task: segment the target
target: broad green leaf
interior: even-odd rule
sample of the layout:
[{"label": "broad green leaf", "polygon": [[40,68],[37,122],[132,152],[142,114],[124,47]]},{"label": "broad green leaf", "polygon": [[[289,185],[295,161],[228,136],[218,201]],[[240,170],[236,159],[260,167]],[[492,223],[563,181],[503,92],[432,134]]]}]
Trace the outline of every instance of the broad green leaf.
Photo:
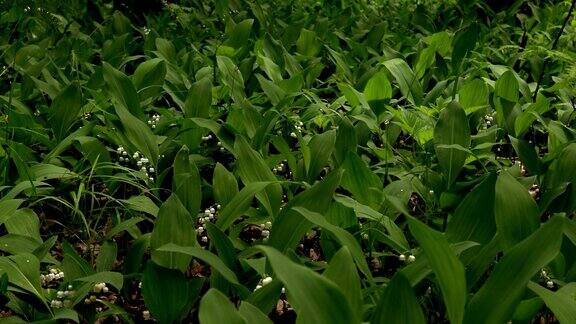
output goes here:
[{"label": "broad green leaf", "polygon": [[37,215],[32,209],[24,208],[25,209],[20,209],[14,212],[11,217],[7,218],[4,223],[5,226],[8,233],[13,234],[21,235],[30,237],[34,239],[39,243],[43,242],[40,236],[40,221]]},{"label": "broad green leaf", "polygon": [[360,319],[363,309],[361,284],[360,286],[361,280],[354,264],[354,259],[348,247],[344,246],[331,258],[329,265],[322,275],[338,285],[348,300],[356,319]]},{"label": "broad green leaf", "polygon": [[371,273],[369,269],[360,245],[353,235],[342,228],[334,225],[329,222],[320,214],[309,210],[303,207],[295,206],[293,209],[313,224],[331,233],[343,247],[348,247],[359,269],[363,272],[366,277],[371,278]]},{"label": "broad green leaf", "polygon": [[440,113],[439,119],[434,129],[434,142],[436,146],[436,153],[440,166],[446,175],[447,180],[449,187],[458,175],[468,155],[466,152],[453,148],[442,148],[438,145],[452,145],[456,144],[468,149],[471,143],[470,130],[468,120],[464,111],[458,103],[453,101],[446,107]]},{"label": "broad green leaf", "polygon": [[514,149],[518,155],[521,161],[526,167],[530,174],[537,175],[541,173],[540,160],[534,146],[529,143],[528,141],[515,138],[509,135],[510,141]]},{"label": "broad green leaf", "polygon": [[272,247],[262,246],[257,247],[266,255],[268,259],[276,277],[284,283],[291,304],[296,311],[298,318],[298,323],[358,323],[354,318],[349,303],[341,290],[336,284],[306,267],[295,263]]},{"label": "broad green leaf", "polygon": [[216,289],[212,288],[203,296],[200,302],[199,313],[199,319],[202,324],[219,324],[223,323],[240,324],[245,324],[247,323],[238,312],[228,297]]},{"label": "broad green leaf", "polygon": [[574,297],[576,283],[570,283],[560,289],[556,292],[547,289],[531,281],[528,284],[528,288],[538,295],[545,302],[548,307],[554,314],[557,319],[562,323],[572,323],[576,322],[576,301]]},{"label": "broad green leaf", "polygon": [[373,172],[369,168],[363,160],[356,154],[350,151],[346,156],[342,167],[345,171],[343,175],[341,183],[342,187],[350,192],[358,202],[367,205],[372,205],[372,202],[379,199],[375,198],[370,188],[375,188],[382,191],[382,182],[378,176]]},{"label": "broad green leaf", "polygon": [[225,56],[217,56],[217,64],[218,68],[222,75],[222,82],[229,88],[231,92],[231,96],[237,104],[241,104],[245,99],[244,84],[244,80],[238,68],[230,58]]},{"label": "broad green leaf", "polygon": [[488,97],[489,93],[488,88],[486,84],[483,80],[479,79],[471,79],[464,82],[464,83],[460,88],[458,92],[458,100],[459,102],[467,113],[474,111],[480,107],[484,107],[488,105]]},{"label": "broad green leaf", "polygon": [[245,321],[246,323],[263,324],[272,324],[272,321],[261,311],[253,305],[245,301],[242,301],[238,310],[240,315]]},{"label": "broad green leaf", "polygon": [[374,310],[371,322],[376,324],[385,323],[411,324],[426,323],[425,317],[412,288],[409,282],[402,273],[397,273],[388,283],[380,297],[379,301]]},{"label": "broad green leaf", "polygon": [[[237,158],[238,173],[245,185],[254,182],[270,182],[276,181],[276,178],[259,153],[250,147],[250,145],[243,138],[238,137],[234,145]],[[272,184],[262,192],[255,195],[271,215],[276,215],[279,209],[281,201],[282,190],[279,184]]]},{"label": "broad green leaf", "polygon": [[323,212],[328,209],[335,191],[339,184],[342,174],[341,170],[329,174],[325,179],[299,194],[289,201],[278,216],[275,221],[270,232],[269,244],[277,249],[282,251],[294,248],[300,240],[313,225],[301,215],[292,208],[295,207],[302,207],[314,212]]},{"label": "broad green leaf", "polygon": [[451,323],[462,323],[467,296],[466,281],[464,267],[451,248],[443,235],[431,229],[424,224],[414,218],[410,218],[409,223],[411,232],[419,243],[438,281],[447,310],[448,316]]},{"label": "broad green leaf", "polygon": [[221,164],[217,163],[214,169],[212,180],[212,187],[214,194],[215,200],[220,203],[222,207],[226,207],[233,199],[239,192],[238,188],[238,184],[236,179],[234,175],[229,171]]},{"label": "broad green leaf", "polygon": [[230,282],[234,284],[239,284],[238,280],[235,274],[226,266],[222,260],[212,253],[204,249],[198,247],[188,246],[182,246],[176,245],[171,243],[164,245],[157,250],[160,251],[172,253],[177,254],[183,254],[192,257],[197,258],[210,265],[213,269],[217,271],[225,278]]},{"label": "broad green leaf", "polygon": [[105,271],[110,271],[114,265],[116,261],[117,257],[118,249],[116,242],[110,241],[104,241],[100,247],[100,251],[96,259],[96,271],[100,272]]},{"label": "broad green leaf", "polygon": [[101,283],[101,282],[110,284],[114,287],[119,291],[122,289],[123,283],[123,275],[117,272],[106,271],[102,271],[88,276],[76,279],[78,281],[88,282],[92,284]]},{"label": "broad green leaf", "polygon": [[497,79],[495,86],[495,95],[506,100],[510,102],[518,102],[519,98],[519,85],[517,79],[512,71],[508,70]]},{"label": "broad green leaf", "polygon": [[212,83],[210,78],[206,77],[192,84],[187,97],[183,108],[185,117],[190,117],[209,118],[209,111],[212,101]]},{"label": "broad green leaf", "polygon": [[554,217],[522,242],[512,247],[497,264],[492,273],[484,284],[472,298],[467,307],[465,323],[503,323],[509,320],[522,297],[528,282],[534,275],[555,258],[559,251],[562,238],[563,219],[559,217]]},{"label": "broad green leaf", "polygon": [[537,205],[530,195],[527,189],[508,173],[508,172],[502,171],[498,177],[495,189],[495,205],[494,210],[497,229],[505,251],[511,248],[531,234],[537,229],[540,223],[539,211]]},{"label": "broad green leaf", "polygon": [[320,44],[316,36],[315,32],[308,30],[303,28],[300,33],[300,35],[296,43],[298,53],[299,53],[305,56],[312,57],[316,56],[320,49]]},{"label": "broad green leaf", "polygon": [[137,118],[122,106],[116,106],[115,110],[123,126],[124,133],[130,142],[146,157],[150,159],[153,166],[157,165],[158,157],[158,145],[156,140],[156,136],[152,133],[151,129],[141,120]]},{"label": "broad green leaf", "polygon": [[385,72],[381,71],[373,75],[368,81],[364,89],[364,93],[365,97],[369,104],[375,111],[377,113],[384,111],[384,104],[391,98],[392,94],[392,90],[391,85]]},{"label": "broad green leaf", "polygon": [[167,268],[174,269],[186,270],[191,259],[190,256],[172,252],[164,252],[158,251],[158,248],[166,244],[171,243],[177,244],[183,246],[190,246],[197,244],[196,239],[196,233],[192,216],[190,214],[182,204],[176,195],[172,194],[160,208],[151,237],[150,244],[152,251],[152,260],[159,265]]},{"label": "broad green leaf", "polygon": [[408,65],[403,59],[399,58],[395,58],[384,62],[385,67],[388,69],[398,83],[400,90],[403,95],[410,103],[414,105],[418,105],[422,102],[423,94],[423,90],[421,85],[417,77],[413,72]]},{"label": "broad green leaf", "polygon": [[328,163],[332,154],[334,150],[334,145],[336,138],[336,131],[328,131],[323,133],[313,136],[310,141],[308,145],[310,150],[310,160],[307,164],[307,169],[308,179],[311,184],[315,178]]},{"label": "broad green leaf", "polygon": [[162,324],[167,323],[179,323],[187,315],[198,295],[202,286],[203,280],[199,279],[188,280],[180,271],[163,268],[149,261],[142,275],[142,293],[146,306],[150,311],[153,317]]},{"label": "broad green leaf", "polygon": [[9,257],[0,257],[0,273],[6,273],[10,284],[14,285],[30,293],[42,301],[47,306],[42,288],[41,289],[40,276],[40,262],[35,256],[29,253],[23,253]]},{"label": "broad green leaf", "polygon": [[136,211],[142,212],[157,217],[159,208],[149,197],[141,195],[143,196],[133,196],[126,200],[121,200],[126,206],[126,207]]},{"label": "broad green leaf", "polygon": [[188,148],[184,145],[176,155],[173,165],[173,191],[193,218],[197,215],[200,210],[202,200],[201,179],[198,169],[195,163],[190,160]]},{"label": "broad green leaf", "polygon": [[230,31],[228,39],[223,43],[226,45],[235,48],[239,48],[243,46],[246,46],[251,32],[254,21],[254,19],[245,19],[234,26]]},{"label": "broad green leaf", "polygon": [[109,90],[115,100],[132,115],[136,116],[139,120],[144,117],[144,113],[140,106],[138,94],[131,80],[123,73],[117,70],[105,61],[103,64],[103,75]]},{"label": "broad green leaf", "polygon": [[265,188],[274,183],[275,182],[253,182],[248,184],[237,194],[233,198],[221,211],[216,223],[220,229],[225,230],[232,225],[235,220],[239,218],[242,214],[246,212],[252,203],[254,196],[263,191]]},{"label": "broad green leaf", "polygon": [[56,139],[61,140],[67,135],[68,135],[70,127],[78,120],[78,116],[82,107],[83,102],[83,98],[80,86],[76,83],[72,83],[64,89],[53,101],[50,108],[50,120]]},{"label": "broad green leaf", "polygon": [[133,81],[134,87],[137,90],[140,101],[144,101],[155,98],[157,96],[163,91],[162,87],[164,84],[167,70],[166,63],[162,58],[154,58],[141,63],[135,70],[132,81]]},{"label": "broad green leaf", "polygon": [[[475,187],[471,191],[458,206],[447,225],[446,234],[447,239],[452,242],[473,241],[484,244],[491,240],[496,231],[496,225],[494,213],[495,195],[495,189],[497,177],[495,173],[490,173],[482,182]],[[482,205],[482,209],[477,207]]]},{"label": "broad green leaf", "polygon": [[480,36],[480,28],[477,23],[473,23],[457,32],[453,40],[452,62],[452,66],[453,70],[456,75],[459,73],[460,67],[464,59],[468,54],[469,52],[473,51]]}]

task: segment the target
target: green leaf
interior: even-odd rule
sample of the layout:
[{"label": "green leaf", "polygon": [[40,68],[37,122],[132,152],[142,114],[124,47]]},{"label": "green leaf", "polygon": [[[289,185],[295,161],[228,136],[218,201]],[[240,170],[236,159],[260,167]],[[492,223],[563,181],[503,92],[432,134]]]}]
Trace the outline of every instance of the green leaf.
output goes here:
[{"label": "green leaf", "polygon": [[115,100],[132,115],[136,116],[139,119],[144,118],[144,113],[140,106],[138,94],[134,85],[128,77],[122,72],[117,70],[105,61],[103,64],[103,75],[109,90]]},{"label": "green leaf", "polygon": [[142,275],[142,293],[146,306],[150,311],[154,318],[161,323],[178,323],[187,315],[198,296],[204,280],[200,279],[188,280],[181,272],[164,268],[157,265],[149,261]]},{"label": "green leaf", "polygon": [[383,105],[392,97],[392,90],[391,85],[385,72],[381,71],[373,75],[368,81],[364,89],[364,95],[370,106],[374,109],[376,113],[384,111]]},{"label": "green leaf", "polygon": [[143,196],[133,196],[126,200],[120,200],[125,204],[127,208],[137,211],[146,213],[155,217],[158,215],[159,208],[149,197],[141,195]]},{"label": "green leaf", "polygon": [[239,308],[239,313],[244,319],[246,323],[263,324],[272,324],[272,321],[261,311],[253,305],[245,301],[242,301]]},{"label": "green leaf", "polygon": [[144,101],[155,98],[163,91],[162,86],[164,85],[167,69],[166,62],[160,58],[153,58],[140,64],[135,71],[133,77],[133,84],[139,95],[140,101]]},{"label": "green leaf", "polygon": [[311,57],[315,57],[318,53],[320,49],[320,44],[317,39],[315,32],[308,30],[303,28],[300,33],[298,40],[296,41],[297,51],[301,54],[305,56]]},{"label": "green leaf", "polygon": [[515,138],[509,135],[510,141],[514,149],[522,162],[526,167],[530,174],[537,175],[541,174],[540,160],[534,146],[529,143],[528,141]]},{"label": "green leaf", "polygon": [[488,105],[488,97],[489,93],[488,88],[485,82],[481,79],[475,79],[470,79],[464,82],[464,83],[460,88],[458,92],[458,100],[466,112],[469,113],[474,111],[479,108],[484,107]]},{"label": "green leaf", "polygon": [[492,273],[484,284],[469,302],[466,313],[465,323],[503,323],[509,320],[523,295],[528,282],[534,275],[555,258],[559,251],[562,238],[563,219],[559,217],[554,217],[522,242],[512,247],[497,264]]},{"label": "green leaf", "polygon": [[510,69],[500,76],[496,82],[495,87],[495,95],[506,100],[510,102],[518,102],[519,98],[519,84],[514,74]]},{"label": "green leaf", "polygon": [[184,246],[190,246],[196,244],[196,234],[193,220],[191,215],[182,204],[176,195],[172,194],[160,208],[151,237],[150,246],[152,250],[152,260],[156,263],[164,267],[172,269],[180,269],[182,272],[186,270],[192,257],[172,252],[164,252],[158,251],[158,248],[168,243],[172,243]]},{"label": "green leaf", "polygon": [[245,19],[237,24],[232,28],[228,38],[224,43],[224,45],[229,46],[235,48],[239,48],[243,46],[246,46],[249,38],[250,34],[254,21],[254,19]]},{"label": "green leaf", "polygon": [[[276,177],[268,167],[259,153],[251,148],[249,144],[242,137],[237,137],[234,147],[237,157],[238,173],[245,185],[254,182],[272,182],[276,181]],[[255,195],[271,215],[276,215],[280,207],[282,191],[279,184],[272,184],[263,191]]]},{"label": "green leaf", "polygon": [[361,285],[360,287],[361,280],[354,264],[354,260],[349,248],[344,245],[332,258],[326,270],[324,271],[323,276],[336,283],[347,298],[356,319],[360,320],[363,309],[363,303]]},{"label": "green leaf", "polygon": [[224,323],[239,324],[243,324],[247,323],[238,312],[227,296],[223,294],[219,291],[213,288],[205,294],[200,302],[199,315],[200,323],[207,324],[219,324]]},{"label": "green leaf", "polygon": [[468,26],[464,28],[457,32],[455,36],[453,41],[452,62],[452,67],[456,75],[459,72],[461,64],[468,53],[472,51],[475,47],[478,40],[480,36],[480,29],[478,23],[473,23]]},{"label": "green leaf", "polygon": [[268,259],[275,275],[285,285],[290,302],[296,311],[299,323],[358,323],[354,318],[349,304],[345,296],[337,285],[306,267],[295,263],[272,247],[258,246],[259,249],[264,252]]},{"label": "green leaf", "polygon": [[411,324],[426,323],[425,317],[412,288],[409,282],[402,273],[396,273],[396,275],[389,281],[382,294],[374,310],[371,322],[376,324],[385,323]]},{"label": "green leaf", "polygon": [[410,218],[409,223],[411,232],[419,243],[429,263],[437,278],[447,310],[448,316],[451,323],[462,323],[467,296],[465,271],[464,267],[451,248],[443,235],[431,229],[424,224],[414,218]]},{"label": "green leaf", "polygon": [[352,234],[343,229],[328,222],[321,214],[313,212],[303,207],[293,207],[292,209],[296,211],[310,222],[333,234],[337,241],[344,247],[348,247],[359,269],[369,278],[371,278],[371,273],[366,262],[361,246]]},{"label": "green leaf", "polygon": [[[447,225],[446,234],[447,239],[452,242],[473,241],[483,244],[488,243],[496,233],[496,225],[494,213],[495,193],[495,186],[497,177],[495,173],[490,173],[482,182],[475,187],[471,191],[458,206]],[[477,207],[482,205],[482,209]]]},{"label": "green leaf", "polygon": [[42,242],[40,235],[40,221],[38,217],[35,212],[31,209],[26,208],[24,209],[20,209],[14,212],[9,218],[5,220],[4,224],[8,233],[12,234],[16,234],[33,238],[35,240],[40,243]]},{"label": "green leaf", "polygon": [[235,274],[226,266],[222,260],[212,253],[208,251],[201,248],[189,246],[182,246],[176,245],[171,243],[164,245],[157,250],[160,251],[172,253],[177,254],[182,254],[193,257],[197,258],[210,265],[215,270],[219,272],[225,279],[234,284],[239,284],[238,280]]},{"label": "green leaf", "polygon": [[329,174],[325,179],[294,197],[283,209],[274,222],[270,233],[269,244],[281,251],[294,248],[298,242],[313,225],[301,215],[292,208],[295,207],[302,207],[314,212],[323,212],[327,210],[334,194],[334,192],[338,186],[342,175],[342,171],[337,171]]},{"label": "green leaf", "polygon": [[96,259],[96,271],[100,272],[107,271],[111,270],[114,265],[116,261],[117,255],[118,250],[116,242],[110,241],[105,241],[100,247],[100,251]]},{"label": "green leaf", "polygon": [[115,287],[119,292],[122,288],[123,284],[123,277],[121,273],[108,271],[102,271],[104,272],[99,272],[88,276],[76,279],[74,280],[79,281],[88,282],[92,284],[103,282],[103,283],[107,283]]},{"label": "green leaf", "polygon": [[345,170],[341,183],[342,187],[350,192],[358,202],[367,205],[372,205],[373,201],[381,199],[375,198],[370,188],[374,188],[382,191],[382,182],[378,176],[373,172],[369,168],[363,160],[358,155],[353,152],[349,152],[341,167]]},{"label": "green leaf", "polygon": [[437,157],[440,165],[446,175],[448,184],[451,185],[458,175],[459,172],[466,160],[468,153],[454,148],[442,148],[438,145],[452,145],[456,144],[468,149],[471,143],[470,130],[468,120],[464,111],[458,103],[453,101],[445,108],[440,113],[439,119],[434,129],[434,142],[436,146]]},{"label": "green leaf", "polygon": [[243,103],[245,99],[244,86],[244,81],[239,69],[229,57],[223,56],[217,56],[217,64],[218,68],[222,75],[222,81],[230,90],[232,99],[238,104]]},{"label": "green leaf", "polygon": [[238,184],[234,174],[229,171],[221,164],[217,163],[214,169],[214,173],[212,179],[212,186],[214,194],[215,200],[220,203],[222,207],[226,207],[233,199],[239,192],[238,188]]},{"label": "green leaf", "polygon": [[311,158],[307,164],[307,168],[308,180],[312,183],[315,178],[321,171],[323,167],[327,165],[334,150],[334,145],[336,138],[336,132],[332,130],[319,134],[313,136],[310,141],[308,145],[310,150],[310,156]]},{"label": "green leaf", "polygon": [[173,165],[173,169],[174,173],[173,178],[173,191],[178,197],[185,207],[188,212],[195,218],[200,210],[202,199],[201,180],[198,168],[194,162],[190,160],[188,148],[184,145],[176,155]]},{"label": "green leaf", "polygon": [[233,198],[221,211],[216,223],[221,230],[225,230],[232,225],[234,221],[247,211],[250,206],[255,195],[262,191],[267,187],[276,182],[253,182],[248,184],[237,194]]},{"label": "green leaf", "polygon": [[209,111],[212,101],[212,83],[210,78],[204,76],[204,78],[192,84],[187,96],[183,109],[185,117],[192,117],[209,118]]},{"label": "green leaf", "polygon": [[10,284],[14,285],[30,293],[42,301],[47,306],[41,286],[40,279],[40,262],[35,256],[29,253],[23,253],[9,257],[0,257],[0,274],[5,273],[7,274]]},{"label": "green leaf", "polygon": [[576,322],[576,301],[574,296],[576,285],[575,283],[569,283],[556,292],[551,291],[531,281],[528,284],[528,288],[538,295],[542,299],[558,320],[562,323],[572,323]]},{"label": "green leaf", "polygon": [[82,108],[83,100],[81,89],[79,85],[74,82],[65,88],[53,101],[50,108],[50,122],[56,138],[61,141],[69,132],[71,126],[78,120],[78,116]]},{"label": "green leaf", "polygon": [[417,106],[422,102],[423,94],[423,90],[421,85],[417,77],[413,72],[405,61],[400,58],[396,58],[384,62],[385,67],[387,68],[396,80],[404,97],[411,103]]},{"label": "green leaf", "polygon": [[132,115],[128,110],[121,106],[116,106],[116,112],[123,126],[124,133],[130,142],[146,157],[150,159],[152,165],[157,165],[158,157],[159,153],[158,149],[158,145],[156,141],[156,137],[148,126],[141,120]]},{"label": "green leaf", "polygon": [[[494,209],[497,229],[504,248],[506,250],[513,247],[519,242],[523,240],[535,231],[538,227],[540,223],[539,211],[537,205],[530,195],[527,189],[508,173],[508,172],[504,171],[498,176],[496,184],[495,195],[495,205]],[[514,196],[514,200],[509,198]]]}]

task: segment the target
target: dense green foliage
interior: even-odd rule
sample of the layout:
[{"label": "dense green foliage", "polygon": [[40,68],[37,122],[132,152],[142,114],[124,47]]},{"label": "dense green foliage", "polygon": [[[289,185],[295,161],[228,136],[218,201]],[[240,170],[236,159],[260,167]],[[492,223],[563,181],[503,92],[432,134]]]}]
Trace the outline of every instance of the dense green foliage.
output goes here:
[{"label": "dense green foliage", "polygon": [[549,322],[576,323],[576,115],[576,20],[570,19],[573,1],[468,1],[350,0],[333,1],[283,0],[193,0],[160,4],[161,11],[146,12],[145,2],[118,6],[118,2],[72,0],[54,1],[3,0],[0,4],[0,311],[1,323],[49,322],[270,323],[514,323]]}]

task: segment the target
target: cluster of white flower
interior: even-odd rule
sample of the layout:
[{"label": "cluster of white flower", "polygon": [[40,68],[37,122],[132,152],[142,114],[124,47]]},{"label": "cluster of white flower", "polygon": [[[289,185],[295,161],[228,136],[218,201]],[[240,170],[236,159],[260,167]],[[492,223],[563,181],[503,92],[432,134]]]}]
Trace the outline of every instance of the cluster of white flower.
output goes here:
[{"label": "cluster of white flower", "polygon": [[119,156],[119,162],[129,162],[130,160],[129,155],[128,157],[128,152],[125,150],[123,146],[119,146],[116,151]]},{"label": "cluster of white flower", "polygon": [[56,293],[56,298],[51,301],[50,306],[54,308],[57,308],[68,307],[71,305],[71,301],[68,297],[72,297],[75,295],[75,291],[71,290],[74,288],[73,287],[72,285],[68,285],[66,290],[58,290]]},{"label": "cluster of white flower", "polygon": [[211,134],[210,134],[206,136],[202,136],[202,141],[208,141],[212,139],[213,138]]},{"label": "cluster of white flower", "polygon": [[303,122],[299,121],[296,121],[295,124],[295,132],[291,132],[290,135],[291,137],[296,138],[298,137],[297,134],[302,133],[303,128],[304,130],[304,126]]},{"label": "cluster of white flower", "polygon": [[27,12],[31,10],[31,7],[30,6],[26,6],[28,7],[24,8],[24,11]]},{"label": "cluster of white flower", "polygon": [[93,292],[96,293],[107,293],[109,292],[109,288],[107,287],[106,283],[96,283],[93,288]]},{"label": "cluster of white flower", "polygon": [[278,165],[273,168],[272,171],[275,173],[282,173],[287,171],[288,170],[288,166],[287,161],[281,161]]},{"label": "cluster of white flower", "polygon": [[529,190],[529,192],[530,194],[533,199],[537,199],[539,195],[540,191],[539,186],[537,184],[533,184]]},{"label": "cluster of white flower", "polygon": [[149,119],[147,123],[151,126],[152,129],[155,129],[157,125],[158,124],[160,119],[160,115],[156,114],[154,114],[151,119]]},{"label": "cluster of white flower", "polygon": [[146,27],[144,27],[143,30],[144,35],[146,35],[146,36],[150,33],[150,29],[149,29]]},{"label": "cluster of white flower", "polygon": [[255,291],[272,282],[273,280],[272,278],[268,276],[260,280],[259,284],[255,287],[254,291]]},{"label": "cluster of white flower", "polygon": [[268,239],[270,234],[270,230],[272,226],[272,222],[268,221],[260,225],[262,238],[262,239],[265,243]]},{"label": "cluster of white flower", "polygon": [[96,283],[93,287],[92,292],[95,293],[91,295],[87,298],[85,298],[84,303],[86,304],[90,304],[96,302],[98,298],[95,294],[105,294],[109,292],[109,289],[106,284],[107,283]]},{"label": "cluster of white flower", "polygon": [[540,274],[544,281],[546,281],[546,286],[551,289],[554,288],[554,283],[551,278],[548,274],[546,270],[544,269],[542,269]]},{"label": "cluster of white flower", "polygon": [[486,129],[492,126],[493,120],[494,122],[494,117],[491,115],[485,115],[484,118],[484,123],[483,123],[481,128],[485,130]]},{"label": "cluster of white flower", "polygon": [[205,209],[204,213],[198,218],[198,223],[196,229],[198,236],[200,236],[200,241],[203,243],[208,243],[208,237],[206,231],[205,224],[210,222],[214,222],[216,220],[218,211],[221,207],[221,204],[217,204]]},{"label": "cluster of white flower", "polygon": [[40,275],[41,282],[42,286],[45,286],[55,281],[56,281],[60,280],[64,278],[64,272],[61,271],[55,268],[51,268],[53,269],[50,269],[48,274],[45,275],[43,274]]},{"label": "cluster of white flower", "polygon": [[416,259],[414,255],[409,255],[407,258],[405,254],[400,254],[398,258],[399,258],[400,261],[404,261],[410,263],[414,262]]},{"label": "cluster of white flower", "polygon": [[154,174],[156,170],[150,164],[149,159],[143,156],[140,156],[140,153],[136,152],[132,155],[133,159],[137,160],[136,164],[140,169],[141,171],[145,172],[146,176],[149,180],[153,182],[154,180],[153,174]]},{"label": "cluster of white flower", "polygon": [[91,113],[87,112],[88,113],[84,113],[82,116],[83,119],[85,120],[89,120],[91,116]]}]

